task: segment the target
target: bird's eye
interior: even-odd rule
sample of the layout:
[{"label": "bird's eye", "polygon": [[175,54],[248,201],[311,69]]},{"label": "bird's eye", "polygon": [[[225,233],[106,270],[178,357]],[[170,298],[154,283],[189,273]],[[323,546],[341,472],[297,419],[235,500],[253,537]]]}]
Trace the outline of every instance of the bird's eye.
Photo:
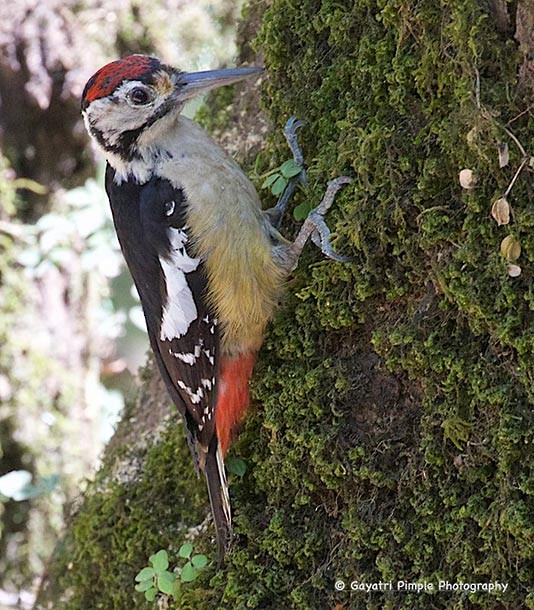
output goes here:
[{"label": "bird's eye", "polygon": [[144,88],[140,87],[135,87],[137,88],[132,89],[128,96],[131,102],[135,105],[145,105],[151,101],[151,96],[149,92]]}]

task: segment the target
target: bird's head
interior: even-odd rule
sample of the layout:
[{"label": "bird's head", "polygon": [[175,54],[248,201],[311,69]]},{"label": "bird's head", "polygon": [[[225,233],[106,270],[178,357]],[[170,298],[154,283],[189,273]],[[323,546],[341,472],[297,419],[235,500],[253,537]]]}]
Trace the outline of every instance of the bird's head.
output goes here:
[{"label": "bird's head", "polygon": [[105,153],[112,153],[126,160],[136,156],[141,140],[146,144],[154,140],[169,127],[169,122],[175,121],[186,102],[199,94],[223,85],[232,84],[261,71],[261,68],[240,68],[191,73],[185,73],[161,62],[156,58],[143,55],[131,55],[103,66],[87,81],[82,98],[82,114],[88,131]]}]

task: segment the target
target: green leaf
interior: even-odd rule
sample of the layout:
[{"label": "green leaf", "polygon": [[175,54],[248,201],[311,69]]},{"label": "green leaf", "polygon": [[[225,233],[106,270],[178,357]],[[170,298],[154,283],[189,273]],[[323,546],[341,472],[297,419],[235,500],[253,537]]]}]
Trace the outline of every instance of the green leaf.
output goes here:
[{"label": "green leaf", "polygon": [[150,602],[154,601],[155,598],[157,593],[156,589],[153,587],[145,591],[145,596],[146,600]]},{"label": "green leaf", "polygon": [[208,561],[208,557],[202,554],[196,554],[198,555],[194,555],[191,559],[191,563],[195,568],[199,569],[203,568],[207,565]]},{"label": "green leaf", "polygon": [[310,204],[305,201],[295,207],[293,214],[295,220],[300,221],[305,220],[309,214],[311,210]]},{"label": "green leaf", "polygon": [[161,550],[149,558],[149,562],[153,565],[155,572],[159,573],[167,569],[169,564],[167,551]]},{"label": "green leaf", "polygon": [[181,578],[182,582],[191,582],[195,580],[199,575],[198,570],[193,566],[191,562],[187,562],[184,566],[181,573]]},{"label": "green leaf", "polygon": [[193,550],[193,546],[189,543],[184,543],[180,548],[178,552],[178,556],[181,558],[189,558]]},{"label": "green leaf", "polygon": [[145,567],[135,576],[135,580],[139,582],[144,581],[151,580],[153,577],[155,573],[154,569],[150,567]]},{"label": "green leaf", "polygon": [[280,195],[283,192],[287,185],[287,180],[282,176],[278,176],[276,181],[274,183],[271,188],[271,192],[276,196]]},{"label": "green leaf", "polygon": [[247,469],[247,465],[245,461],[239,458],[235,457],[230,457],[225,460],[225,464],[228,471],[229,472],[238,476],[243,477]]},{"label": "green leaf", "polygon": [[180,598],[181,592],[181,581],[178,579],[176,579],[173,585],[173,587],[172,596],[176,599]]},{"label": "green leaf", "polygon": [[167,571],[158,574],[157,583],[159,590],[163,593],[170,595],[173,593],[173,586],[176,579],[175,574]]},{"label": "green leaf", "polygon": [[135,590],[142,592],[146,591],[154,586],[153,582],[153,578],[149,580],[145,580],[139,583],[135,586]]},{"label": "green leaf", "polygon": [[302,171],[302,168],[292,159],[286,161],[281,165],[280,170],[283,176],[288,179],[297,175]]},{"label": "green leaf", "polygon": [[263,189],[268,188],[279,178],[280,174],[276,173],[274,173],[267,177],[263,183],[261,187]]}]

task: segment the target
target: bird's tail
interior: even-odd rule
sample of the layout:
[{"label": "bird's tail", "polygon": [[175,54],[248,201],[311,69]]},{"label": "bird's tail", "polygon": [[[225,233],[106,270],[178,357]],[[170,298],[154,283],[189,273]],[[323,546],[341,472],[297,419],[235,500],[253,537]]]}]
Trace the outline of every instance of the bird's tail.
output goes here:
[{"label": "bird's tail", "polygon": [[204,469],[206,477],[212,513],[215,525],[216,531],[218,555],[218,563],[222,563],[225,555],[230,549],[232,541],[231,511],[228,488],[225,471],[224,461],[221,449],[215,437],[206,456],[205,468]]}]

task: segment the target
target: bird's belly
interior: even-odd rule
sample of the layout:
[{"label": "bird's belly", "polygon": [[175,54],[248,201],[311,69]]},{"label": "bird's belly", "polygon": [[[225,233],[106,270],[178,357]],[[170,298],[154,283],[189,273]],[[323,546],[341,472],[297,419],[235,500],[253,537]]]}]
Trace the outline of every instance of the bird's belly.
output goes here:
[{"label": "bird's belly", "polygon": [[187,199],[187,223],[195,248],[195,255],[200,257],[205,263],[208,276],[208,298],[221,321],[223,353],[233,354],[258,349],[261,344],[265,327],[277,303],[284,277],[270,255],[272,246],[255,189],[248,179],[237,166],[223,162],[211,166],[208,173],[194,171],[194,163],[188,167],[187,159],[180,159],[180,163],[175,164],[171,175],[176,187],[184,189]]}]

